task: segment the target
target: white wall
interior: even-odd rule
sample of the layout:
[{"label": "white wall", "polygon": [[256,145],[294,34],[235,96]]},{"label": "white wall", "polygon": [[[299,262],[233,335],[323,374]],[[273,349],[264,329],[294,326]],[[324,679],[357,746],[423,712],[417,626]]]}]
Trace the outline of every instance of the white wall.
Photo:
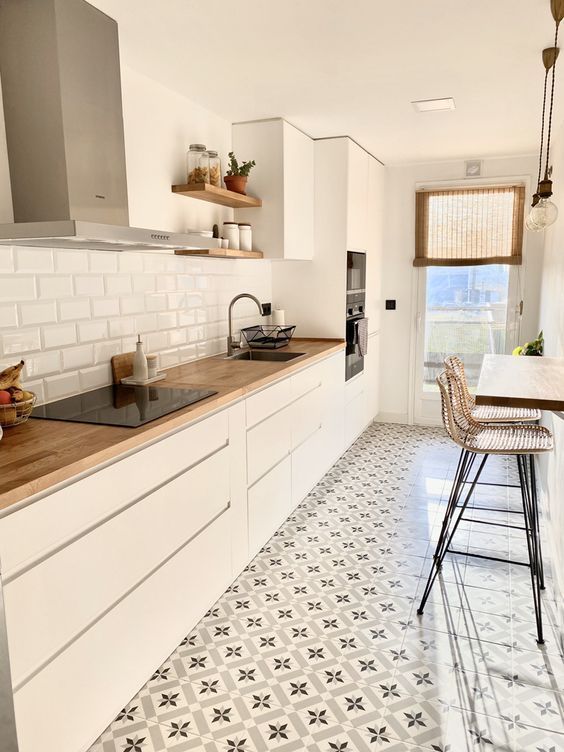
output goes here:
[{"label": "white wall", "polygon": [[[426,182],[458,180],[464,184],[464,161],[455,161],[389,166],[385,213],[382,299],[397,299],[397,309],[393,311],[382,310],[381,325],[381,352],[394,354],[391,358],[382,357],[380,404],[380,419],[408,424],[411,416],[410,393],[410,381],[415,332],[417,270],[413,267],[415,223],[415,185]],[[526,232],[522,278],[525,305],[520,338],[525,340],[537,333],[540,280],[542,261],[542,237]],[[529,177],[532,184],[536,183],[536,158],[525,156],[484,160],[483,178]]]},{"label": "white wall", "polygon": [[[560,216],[555,225],[546,231],[540,312],[540,322],[545,335],[545,355],[556,357],[564,357],[564,207],[562,203],[564,194],[564,124],[557,133],[552,150],[552,161],[554,168],[555,201],[560,209]],[[544,422],[553,431],[555,447],[554,453],[543,458],[541,463],[545,527],[549,540],[561,630],[564,635],[564,507],[563,500],[564,478],[564,413],[559,416],[551,413],[545,413]]]},{"label": "white wall", "polygon": [[[271,262],[181,258],[166,254],[125,253],[0,247],[0,366],[11,364],[22,356],[26,361],[25,378],[29,387],[37,392],[40,400],[49,400],[110,383],[109,359],[114,354],[133,349],[135,332],[142,332],[148,351],[158,353],[161,366],[168,366],[220,352],[226,347],[228,301],[238,292],[249,291],[264,301],[271,301]],[[125,66],[122,70],[123,100],[130,224],[155,229],[183,231],[189,228],[208,228],[232,217],[232,210],[173,194],[170,185],[185,180],[185,152],[191,142],[201,142],[218,149],[224,161],[231,144],[231,124],[165,87]],[[0,126],[0,222],[11,222],[12,212],[3,122]],[[253,303],[240,302],[235,309],[237,327],[256,322]]]}]

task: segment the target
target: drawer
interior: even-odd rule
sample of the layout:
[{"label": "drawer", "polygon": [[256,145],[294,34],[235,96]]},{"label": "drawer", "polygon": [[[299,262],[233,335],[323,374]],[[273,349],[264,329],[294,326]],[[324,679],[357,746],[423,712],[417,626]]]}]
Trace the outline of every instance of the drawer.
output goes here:
[{"label": "drawer", "polygon": [[226,512],[187,546],[98,622],[36,676],[14,694],[20,752],[78,752],[88,748],[116,714],[135,694],[231,583],[230,550],[230,515]]},{"label": "drawer", "polygon": [[311,391],[323,383],[323,377],[324,363],[318,363],[307,368],[291,377],[292,397],[294,400]]},{"label": "drawer", "polygon": [[247,432],[247,479],[249,487],[291,451],[292,433],[292,414],[291,405],[258,424]]},{"label": "drawer", "polygon": [[246,424],[248,428],[252,427],[261,421],[279,411],[289,404],[292,400],[291,378],[287,378],[251,396],[246,399]]},{"label": "drawer", "polygon": [[318,428],[302,445],[292,452],[292,508],[299,504],[323,475],[325,470],[324,443],[324,437],[322,428]]},{"label": "drawer", "polygon": [[127,505],[213,452],[228,442],[228,423],[227,410],[157,442],[45,497],[0,519],[0,553],[5,577],[23,563],[51,549],[73,535],[104,519],[109,514]]},{"label": "drawer", "polygon": [[306,394],[291,405],[292,419],[292,450],[297,447],[319,428],[323,421],[324,409],[324,394],[323,387],[318,384],[314,389]]},{"label": "drawer", "polygon": [[369,421],[367,413],[366,400],[365,394],[361,391],[350,403],[346,405],[345,412],[345,449],[351,445],[365,428]]},{"label": "drawer", "polygon": [[360,373],[349,381],[345,383],[345,405],[347,405],[355,399],[360,394],[364,391],[364,385],[365,381],[364,377],[364,373]]},{"label": "drawer", "polygon": [[249,555],[253,557],[281,525],[290,513],[291,505],[291,460],[288,456],[268,473],[248,491]]},{"label": "drawer", "polygon": [[110,520],[8,583],[5,588],[6,610],[9,631],[13,680],[17,684],[107,609],[113,605],[177,549],[200,531],[229,505],[229,450],[225,448],[160,488]]}]

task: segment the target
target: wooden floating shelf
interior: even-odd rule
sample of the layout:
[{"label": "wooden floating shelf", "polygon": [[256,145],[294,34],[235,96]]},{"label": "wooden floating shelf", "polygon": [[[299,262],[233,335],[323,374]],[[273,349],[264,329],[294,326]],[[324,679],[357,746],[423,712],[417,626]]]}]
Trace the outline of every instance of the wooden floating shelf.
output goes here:
[{"label": "wooden floating shelf", "polygon": [[262,206],[262,200],[258,198],[241,194],[219,187],[204,183],[193,183],[195,184],[172,185],[172,192],[182,195],[213,203],[232,208],[250,208]]},{"label": "wooden floating shelf", "polygon": [[254,259],[263,259],[263,252],[259,251],[246,251],[233,249],[217,248],[210,248],[208,249],[189,249],[175,250],[175,255],[184,256],[196,256],[214,258]]}]

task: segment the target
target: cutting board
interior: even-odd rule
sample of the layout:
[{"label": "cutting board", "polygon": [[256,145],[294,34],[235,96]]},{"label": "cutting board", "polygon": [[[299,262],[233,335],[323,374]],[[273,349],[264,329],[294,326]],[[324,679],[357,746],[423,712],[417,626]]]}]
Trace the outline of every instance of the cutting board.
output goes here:
[{"label": "cutting board", "polygon": [[114,384],[120,384],[122,378],[128,378],[132,376],[133,372],[133,363],[135,352],[129,352],[113,356],[111,359],[112,379]]}]

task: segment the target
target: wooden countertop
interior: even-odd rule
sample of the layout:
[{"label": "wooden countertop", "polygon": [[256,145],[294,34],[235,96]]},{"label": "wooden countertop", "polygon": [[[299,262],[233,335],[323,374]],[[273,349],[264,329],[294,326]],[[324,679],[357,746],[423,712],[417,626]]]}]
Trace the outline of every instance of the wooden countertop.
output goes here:
[{"label": "wooden countertop", "polygon": [[486,355],[483,361],[476,393],[476,404],[481,405],[496,405],[512,407],[522,407],[553,411],[564,411],[564,358],[554,358],[527,356]]},{"label": "wooden countertop", "polygon": [[215,390],[218,394],[137,428],[130,428],[33,419],[19,426],[5,429],[3,438],[0,442],[0,511],[20,501],[95,467],[227,405],[251,392],[345,348],[342,340],[316,339],[294,339],[284,350],[306,354],[302,357],[286,362],[256,362],[227,360],[222,356],[216,356],[167,369],[167,379],[151,386],[169,386],[190,388],[206,386]]}]

